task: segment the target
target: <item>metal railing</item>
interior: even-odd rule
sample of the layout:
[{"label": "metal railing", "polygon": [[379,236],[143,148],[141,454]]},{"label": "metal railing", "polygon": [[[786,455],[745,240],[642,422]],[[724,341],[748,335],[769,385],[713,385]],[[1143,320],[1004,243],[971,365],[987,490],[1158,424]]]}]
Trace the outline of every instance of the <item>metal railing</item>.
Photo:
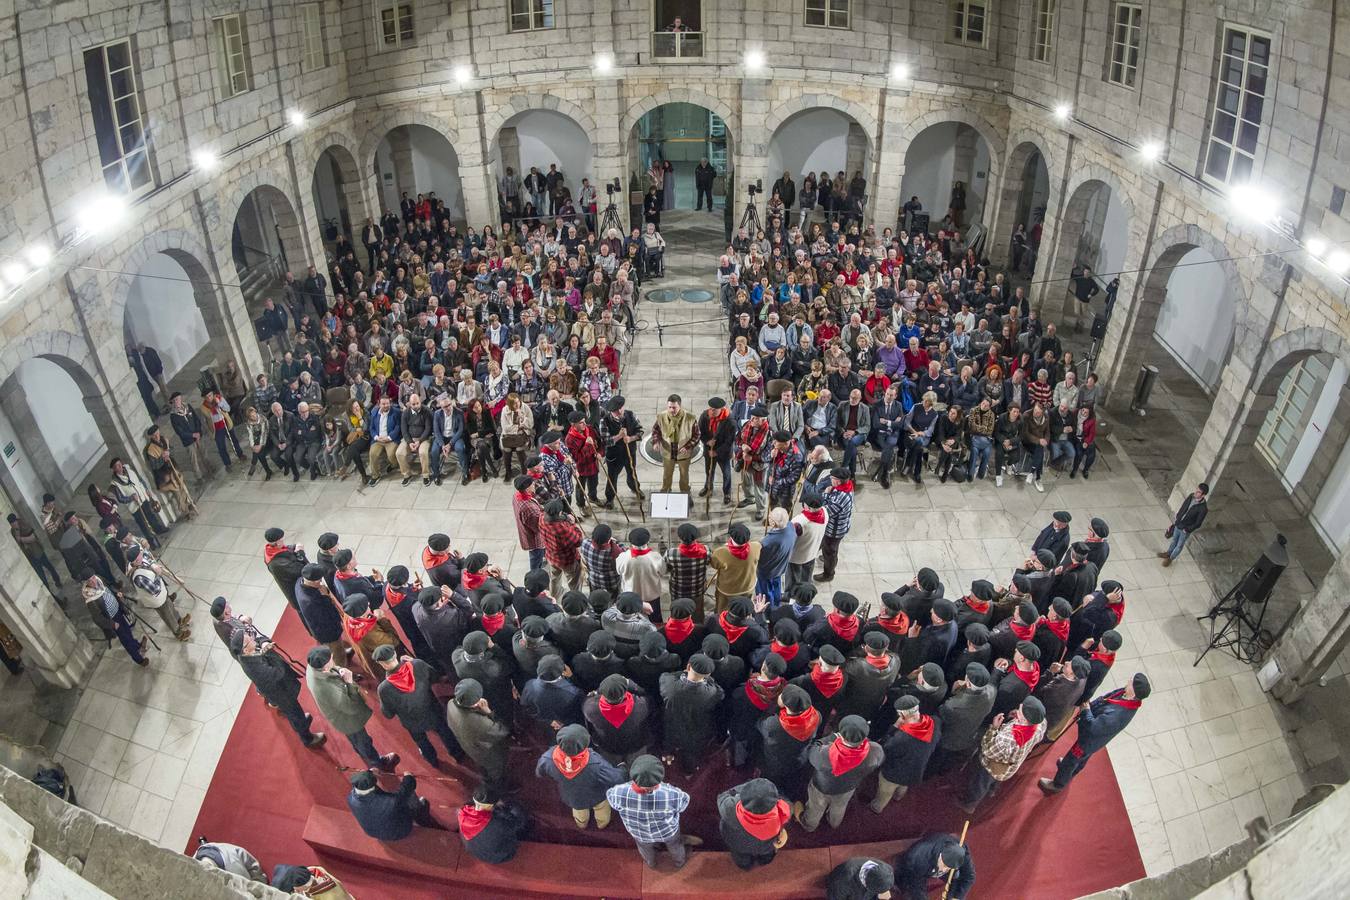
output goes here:
[{"label": "metal railing", "polygon": [[674,32],[670,31],[658,31],[652,33],[652,57],[659,59],[701,58],[703,54],[704,33],[697,31]]}]

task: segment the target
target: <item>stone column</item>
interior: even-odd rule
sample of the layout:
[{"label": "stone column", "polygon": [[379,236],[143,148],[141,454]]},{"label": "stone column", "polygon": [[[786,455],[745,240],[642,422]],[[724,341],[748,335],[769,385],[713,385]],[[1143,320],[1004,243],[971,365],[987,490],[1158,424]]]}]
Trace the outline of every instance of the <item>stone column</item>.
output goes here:
[{"label": "stone column", "polygon": [[1307,689],[1315,686],[1350,644],[1350,606],[1344,600],[1350,592],[1350,556],[1341,552],[1325,576],[1316,594],[1304,604],[1267,656],[1268,661],[1272,660],[1279,666],[1280,676],[1270,692],[1284,703],[1293,703],[1299,700]]},{"label": "stone column", "polygon": [[[30,465],[46,489],[57,497],[59,503],[64,504],[74,493],[61,474],[57,463],[43,437],[17,377],[13,377],[6,380],[0,391],[0,405],[14,430],[14,437],[24,458],[23,464]],[[41,506],[41,497],[24,497],[30,507],[29,512],[36,515]]]},{"label": "stone column", "polygon": [[409,129],[405,126],[400,126],[389,133],[388,138],[391,149],[391,157],[394,170],[394,180],[396,197],[400,202],[404,191],[412,195],[416,187],[416,182],[412,158],[411,137]]},{"label": "stone column", "polygon": [[[286,251],[288,270],[295,274],[297,279],[302,279],[308,265],[314,264],[321,273],[326,271],[325,248],[316,204],[313,197],[313,172],[301,173],[296,166],[296,147],[294,142],[288,142],[285,146],[286,162],[291,177],[294,217],[287,215],[284,210],[274,213],[280,228],[281,239]],[[302,258],[296,259],[296,253],[302,254]]]},{"label": "stone column", "polygon": [[225,335],[232,356],[251,386],[253,377],[265,370],[261,348],[243,293],[234,276],[224,277],[216,246],[211,237],[219,228],[220,213],[218,200],[214,194],[206,196],[199,190],[194,193],[194,211],[207,258],[198,261],[207,268],[207,275],[215,284],[194,284],[198,305],[203,314],[209,333]]},{"label": "stone column", "polygon": [[[757,179],[764,179],[766,192],[770,189],[771,179],[766,178],[768,147],[771,136],[767,131],[768,99],[768,82],[766,78],[757,78],[746,76],[741,83],[740,133],[735,135],[735,162],[731,192],[734,204],[733,217],[733,229],[738,225],[745,210],[748,196],[746,186]],[[756,196],[756,202],[762,222],[764,217],[768,193]]]},{"label": "stone column", "polygon": [[465,91],[454,97],[454,112],[458,130],[458,140],[455,147],[459,160],[459,169],[467,222],[476,227],[499,220],[495,174],[490,168],[487,148],[492,137],[483,133],[482,95],[476,91]]},{"label": "stone column", "polygon": [[965,185],[967,206],[963,216],[963,225],[968,227],[971,222],[981,220],[988,205],[988,179],[977,185],[974,166],[978,143],[980,139],[978,133],[972,127],[962,124],[957,125],[954,145],[954,162],[953,167],[954,181],[960,181]]},{"label": "stone column", "polygon": [[[619,82],[615,79],[596,80],[594,88],[595,120],[599,132],[591,136],[593,156],[591,182],[597,193],[597,226],[601,212],[606,208],[608,197],[604,185],[617,178],[622,189],[613,198],[621,221],[627,221],[630,212],[627,197],[625,142],[627,136],[620,133],[620,124],[622,120],[622,107]],[[579,189],[579,181],[572,188],[574,197]]]},{"label": "stone column", "polygon": [[870,204],[871,220],[876,222],[879,228],[898,222],[902,206],[901,189],[905,160],[903,150],[897,146],[906,126],[906,108],[910,92],[889,86],[883,91],[879,132],[875,137],[876,154]]},{"label": "stone column", "polygon": [[498,145],[501,170],[503,174],[506,168],[510,166],[521,178],[521,165],[518,133],[514,126],[501,128],[498,134]]}]

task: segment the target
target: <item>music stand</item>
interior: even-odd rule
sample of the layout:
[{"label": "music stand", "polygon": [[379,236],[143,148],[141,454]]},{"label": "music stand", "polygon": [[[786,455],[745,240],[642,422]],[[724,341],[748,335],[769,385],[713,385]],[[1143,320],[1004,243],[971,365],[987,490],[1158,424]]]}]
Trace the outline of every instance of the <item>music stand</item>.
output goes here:
[{"label": "music stand", "polygon": [[682,522],[688,520],[690,509],[690,499],[688,494],[681,492],[654,492],[649,495],[651,502],[651,518],[664,521],[664,540],[667,547],[671,545],[671,521]]}]

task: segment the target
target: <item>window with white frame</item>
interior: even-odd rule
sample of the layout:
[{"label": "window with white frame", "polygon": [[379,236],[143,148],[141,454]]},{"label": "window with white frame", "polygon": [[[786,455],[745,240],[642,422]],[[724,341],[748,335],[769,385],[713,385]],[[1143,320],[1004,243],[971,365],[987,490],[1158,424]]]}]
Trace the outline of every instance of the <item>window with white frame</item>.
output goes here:
[{"label": "window with white frame", "polygon": [[398,48],[413,44],[415,37],[413,7],[411,3],[399,3],[383,7],[380,11],[380,35],[385,48]]},{"label": "window with white frame", "polygon": [[245,93],[252,89],[252,75],[245,19],[243,14],[235,14],[214,19],[216,35],[218,60],[223,96],[229,98]]},{"label": "window with white frame", "polygon": [[1114,5],[1110,48],[1111,52],[1107,75],[1108,82],[1127,87],[1134,87],[1136,83],[1141,44],[1142,6],[1128,3],[1118,3]]},{"label": "window with white frame", "polygon": [[844,29],[850,28],[851,0],[805,0],[805,24],[814,27],[822,27]]},{"label": "window with white frame", "polygon": [[510,0],[510,31],[514,32],[547,29],[554,27],[554,19],[553,0]]},{"label": "window with white frame", "polygon": [[118,193],[135,193],[153,187],[154,180],[143,123],[144,117],[138,89],[134,51],[130,40],[121,40],[86,50],[84,56],[88,91],[102,170],[107,186]]},{"label": "window with white frame", "polygon": [[1276,470],[1282,472],[1300,441],[1323,389],[1330,376],[1330,366],[1327,359],[1320,355],[1313,355],[1296,364],[1281,382],[1273,404],[1262,423],[1256,439],[1257,447]]},{"label": "window with white frame", "polygon": [[1033,60],[1040,62],[1049,62],[1052,49],[1057,0],[1036,0],[1036,11],[1034,23]]},{"label": "window with white frame", "polygon": [[987,19],[987,0],[949,0],[950,16],[950,24],[949,37],[952,42],[982,47],[986,44]]},{"label": "window with white frame", "polygon": [[1223,33],[1205,163],[1203,173],[1208,180],[1224,184],[1241,184],[1249,180],[1253,172],[1259,139],[1270,64],[1271,39],[1268,35],[1237,26],[1226,26]]},{"label": "window with white frame", "polygon": [[301,15],[303,50],[303,71],[309,72],[324,68],[328,63],[323,31],[321,3],[305,3],[301,7]]}]

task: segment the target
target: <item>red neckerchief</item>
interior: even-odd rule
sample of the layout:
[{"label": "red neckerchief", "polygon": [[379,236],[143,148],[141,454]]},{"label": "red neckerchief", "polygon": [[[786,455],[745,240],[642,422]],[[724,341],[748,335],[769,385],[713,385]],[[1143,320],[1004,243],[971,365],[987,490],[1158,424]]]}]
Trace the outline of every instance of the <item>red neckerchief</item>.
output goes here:
[{"label": "red neckerchief", "polygon": [[988,612],[991,606],[990,601],[982,601],[976,598],[972,595],[966,595],[964,601],[968,607],[978,614],[984,614]]},{"label": "red neckerchief", "polygon": [[896,616],[889,618],[879,615],[876,621],[880,627],[889,632],[896,634],[907,634],[910,627],[910,621],[908,616],[904,611],[900,611]]},{"label": "red neckerchief", "polygon": [[838,636],[848,641],[852,641],[856,638],[859,627],[859,622],[856,615],[844,616],[836,611],[828,613],[826,618],[832,628]]},{"label": "red neckerchief", "polygon": [[631,555],[635,558],[643,556],[651,552],[652,547],[637,548],[633,546],[630,550]]},{"label": "red neckerchief", "polygon": [[809,740],[815,733],[821,719],[821,713],[813,706],[808,706],[806,710],[798,714],[793,714],[784,708],[779,710],[778,717],[779,723],[785,732],[796,741],[803,742]]},{"label": "red neckerchief", "polygon": [[718,617],[719,624],[724,632],[729,644],[734,644],[749,627],[748,625],[736,625],[729,623],[727,618],[729,611],[724,610]]},{"label": "red neckerchief", "polygon": [[346,624],[348,633],[354,643],[358,643],[374,629],[378,623],[378,619],[373,614],[368,616],[348,617]]},{"label": "red neckerchief", "polygon": [[505,611],[493,614],[484,614],[481,618],[481,622],[485,632],[490,636],[494,636],[503,626],[505,622]]},{"label": "red neckerchief", "polygon": [[1113,665],[1116,654],[1112,652],[1100,650],[1095,650],[1090,654],[1090,659],[1103,663],[1105,667],[1109,669]]},{"label": "red neckerchief", "polygon": [[748,559],[749,551],[749,544],[739,545],[734,544],[730,539],[725,544],[726,549],[730,552],[733,557],[743,561]]},{"label": "red neckerchief", "polygon": [[[514,493],[515,500],[522,502],[529,502],[533,500],[533,495],[526,491],[519,491],[519,490]],[[529,473],[533,479],[537,479],[542,476],[535,474],[532,469]]]},{"label": "red neckerchief", "polygon": [[762,681],[756,678],[748,679],[744,686],[746,696],[755,707],[761,711],[768,709],[771,703],[775,702],[784,685],[784,678],[776,677],[767,681]]},{"label": "red neckerchief", "polygon": [[656,791],[659,786],[649,787],[644,787],[634,783],[629,783],[634,792],[638,794],[650,794]]},{"label": "red neckerchief", "polygon": [[560,772],[569,780],[573,779],[583,771],[588,763],[590,755],[590,749],[584,749],[575,756],[569,756],[559,747],[555,746],[552,752],[552,761]]},{"label": "red neckerchief", "polygon": [[745,809],[742,803],[738,802],[735,808],[736,818],[747,833],[761,841],[769,841],[776,837],[791,818],[791,810],[787,802],[779,799],[770,811],[762,814],[751,813]]},{"label": "red neckerchief", "polygon": [[459,833],[466,842],[476,837],[490,822],[493,814],[493,809],[479,809],[472,804],[467,804],[459,809],[458,816]]},{"label": "red neckerchief", "polygon": [[612,703],[601,696],[598,701],[598,709],[604,719],[614,728],[621,728],[632,712],[635,702],[634,695],[630,692],[625,694],[624,699],[618,703]]},{"label": "red neckerchief", "polygon": [[392,585],[386,584],[385,589],[385,596],[387,604],[390,608],[396,607],[404,601],[408,596],[408,592],[398,589]]},{"label": "red neckerchief", "polygon": [[1034,735],[1037,729],[1037,725],[1014,723],[1011,730],[1013,738],[1019,747],[1024,746]]},{"label": "red neckerchief", "polygon": [[782,645],[775,639],[770,642],[770,652],[778,654],[786,662],[791,662],[796,656],[800,649],[800,644],[795,643],[789,646]]},{"label": "red neckerchief", "polygon": [[875,656],[869,653],[863,657],[871,666],[880,670],[884,670],[888,668],[890,661],[890,654],[886,653],[880,656]]},{"label": "red neckerchief", "polygon": [[830,672],[823,671],[818,660],[812,666],[810,677],[813,683],[824,697],[829,698],[839,691],[843,684],[844,674],[842,667]]},{"label": "red neckerchief", "polygon": [[438,552],[432,551],[429,547],[425,547],[422,552],[422,561],[424,569],[428,571],[441,565],[450,559],[450,554],[448,551],[444,552]]},{"label": "red neckerchief", "polygon": [[1124,689],[1122,688],[1105,695],[1102,699],[1110,703],[1129,709],[1138,709],[1142,704],[1142,700],[1138,699],[1129,700],[1124,697]]},{"label": "red neckerchief", "polygon": [[762,425],[758,426],[748,421],[742,430],[741,439],[742,449],[749,451],[751,455],[758,455],[769,433],[769,426],[766,420]]},{"label": "red neckerchief", "polygon": [[708,431],[715,436],[717,430],[721,423],[729,417],[730,410],[725,406],[719,409],[710,409],[707,411],[708,421]]},{"label": "red neckerchief", "polygon": [[1116,616],[1117,624],[1119,624],[1123,619],[1123,615],[1125,607],[1125,602],[1123,598],[1118,603],[1114,603],[1108,600],[1107,605],[1108,609]]},{"label": "red neckerchief", "polygon": [[706,559],[708,555],[708,549],[706,545],[696,541],[695,543],[689,545],[681,543],[678,547],[679,555],[684,558],[695,559]]},{"label": "red neckerchief", "polygon": [[921,714],[918,721],[909,723],[897,721],[897,728],[901,731],[922,742],[928,743],[932,739],[934,732],[934,719],[930,716]]},{"label": "red neckerchief", "polygon": [[1062,641],[1067,641],[1069,633],[1070,623],[1068,619],[1061,619],[1056,621],[1052,621],[1044,617],[1041,621],[1046,627]]},{"label": "red neckerchief", "polygon": [[869,741],[864,741],[859,747],[850,747],[843,741],[842,737],[836,737],[829,748],[829,758],[831,766],[831,773],[836,777],[840,776],[857,767],[867,756],[870,746]]},{"label": "red neckerchief", "polygon": [[807,520],[815,524],[824,524],[826,519],[826,514],[823,508],[815,510],[804,508],[801,513]]},{"label": "red neckerchief", "polygon": [[416,682],[412,664],[412,660],[407,660],[397,669],[386,674],[386,681],[400,691],[406,693],[411,693],[415,686]]},{"label": "red neckerchief", "polygon": [[558,450],[546,444],[540,447],[541,454],[554,457],[559,459],[563,459],[562,453]]},{"label": "red neckerchief", "polygon": [[1010,629],[1019,640],[1031,640],[1034,634],[1036,626],[1035,623],[1028,625],[1020,625],[1015,621],[1010,618],[1009,623]]},{"label": "red neckerchief", "polygon": [[265,564],[269,564],[275,557],[281,553],[291,549],[288,545],[279,545],[265,544],[264,549],[264,558]]},{"label": "red neckerchief", "polygon": [[672,644],[679,644],[687,640],[693,630],[695,624],[692,618],[670,618],[665,621],[664,628],[666,638]]},{"label": "red neckerchief", "polygon": [[1033,668],[1029,671],[1024,671],[1014,664],[1009,667],[1008,672],[1013,674],[1026,684],[1029,691],[1034,691],[1040,676],[1039,664],[1032,662]]},{"label": "red neckerchief", "polygon": [[776,468],[782,468],[788,460],[799,453],[795,440],[792,440],[785,451],[779,452],[775,452],[773,461]]},{"label": "red neckerchief", "polygon": [[854,490],[854,482],[851,480],[846,480],[837,485],[834,489],[844,493],[852,493]]},{"label": "red neckerchief", "polygon": [[475,590],[481,587],[485,582],[488,576],[486,572],[480,571],[476,572],[465,570],[461,572],[461,585],[467,590]]},{"label": "red neckerchief", "polygon": [[360,574],[354,569],[350,571],[342,570],[338,570],[334,573],[336,581],[344,581],[358,576]]}]

